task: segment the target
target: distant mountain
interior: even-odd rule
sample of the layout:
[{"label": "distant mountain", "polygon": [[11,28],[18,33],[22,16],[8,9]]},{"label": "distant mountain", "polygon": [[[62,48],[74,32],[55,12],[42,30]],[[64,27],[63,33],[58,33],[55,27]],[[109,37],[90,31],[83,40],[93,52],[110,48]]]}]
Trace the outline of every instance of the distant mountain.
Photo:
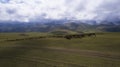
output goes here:
[{"label": "distant mountain", "polygon": [[97,21],[91,20],[80,20],[82,21],[78,20],[45,20],[47,21],[41,20],[43,21],[35,22],[26,23],[24,22],[1,22],[0,25],[0,32],[52,32],[62,30],[64,30],[76,32],[120,32],[120,21],[114,22],[103,21],[100,23],[95,22]]}]

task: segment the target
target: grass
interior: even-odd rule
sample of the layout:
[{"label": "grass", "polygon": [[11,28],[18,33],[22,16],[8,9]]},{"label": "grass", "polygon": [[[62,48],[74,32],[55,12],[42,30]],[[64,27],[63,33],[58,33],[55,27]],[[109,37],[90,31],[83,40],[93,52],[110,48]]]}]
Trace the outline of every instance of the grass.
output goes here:
[{"label": "grass", "polygon": [[97,37],[87,37],[80,39],[75,39],[69,40],[62,38],[48,38],[29,40],[16,41],[8,42],[4,41],[4,40],[9,39],[14,39],[25,38],[41,36],[46,36],[49,34],[39,33],[25,33],[30,36],[22,36],[18,35],[21,33],[1,33],[0,36],[0,67],[120,67],[120,48],[119,50],[120,44],[120,33],[107,33],[97,34]]}]

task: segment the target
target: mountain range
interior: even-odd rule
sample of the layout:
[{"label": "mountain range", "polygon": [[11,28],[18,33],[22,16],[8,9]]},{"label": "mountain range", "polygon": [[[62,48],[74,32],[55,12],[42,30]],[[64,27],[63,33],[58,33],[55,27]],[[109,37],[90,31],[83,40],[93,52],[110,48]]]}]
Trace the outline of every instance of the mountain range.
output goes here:
[{"label": "mountain range", "polygon": [[61,31],[65,31],[80,32],[120,32],[120,21],[114,21],[116,22],[110,21],[102,21],[99,23],[93,20],[42,20],[44,21],[35,22],[31,22],[27,23],[23,22],[0,22],[0,32],[48,32]]}]

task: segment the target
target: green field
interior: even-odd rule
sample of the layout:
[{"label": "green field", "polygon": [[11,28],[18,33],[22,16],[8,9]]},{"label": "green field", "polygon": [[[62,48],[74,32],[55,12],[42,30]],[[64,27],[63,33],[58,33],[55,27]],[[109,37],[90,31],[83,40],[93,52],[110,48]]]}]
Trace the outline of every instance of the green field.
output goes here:
[{"label": "green field", "polygon": [[48,36],[48,34],[40,33],[27,33],[26,32],[27,36],[21,36],[20,33],[0,33],[0,67],[120,67],[120,33],[98,33],[96,37],[85,37],[81,39],[77,38],[74,38],[70,40],[68,40],[64,38],[45,38],[29,40],[13,41],[5,41],[8,40],[21,39],[33,37],[44,36]]}]

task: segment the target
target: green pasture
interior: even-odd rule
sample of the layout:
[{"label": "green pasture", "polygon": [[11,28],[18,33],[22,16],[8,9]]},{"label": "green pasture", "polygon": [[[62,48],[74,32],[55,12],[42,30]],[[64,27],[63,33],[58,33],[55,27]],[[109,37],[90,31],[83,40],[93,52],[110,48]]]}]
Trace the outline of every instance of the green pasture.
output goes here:
[{"label": "green pasture", "polygon": [[0,33],[0,67],[120,67],[120,33],[97,33],[97,36],[95,37],[85,37],[81,39],[77,38],[74,38],[70,40],[63,38],[43,38],[30,40],[12,41],[5,41],[8,40],[21,39],[33,37],[46,36],[46,37],[51,35],[53,34],[42,33],[23,33],[26,34],[25,36],[20,34],[24,34],[22,33]]}]

